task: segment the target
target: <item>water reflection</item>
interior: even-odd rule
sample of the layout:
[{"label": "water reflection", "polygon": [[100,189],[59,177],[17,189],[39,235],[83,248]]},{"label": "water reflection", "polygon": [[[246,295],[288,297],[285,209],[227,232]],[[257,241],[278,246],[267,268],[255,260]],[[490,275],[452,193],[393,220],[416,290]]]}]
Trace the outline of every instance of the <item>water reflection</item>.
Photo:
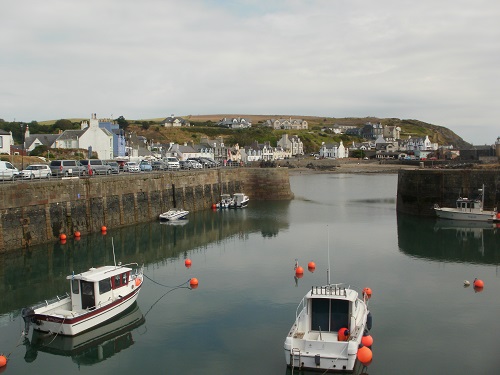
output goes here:
[{"label": "water reflection", "polygon": [[457,262],[487,264],[500,264],[500,253],[498,249],[500,245],[500,229],[496,224],[488,223],[461,221],[428,219],[404,215],[398,215],[397,219],[398,227],[398,240],[400,251],[411,256],[448,262]]},{"label": "water reflection", "polygon": [[[116,229],[108,229],[107,235],[97,234],[85,236],[78,240],[70,239],[64,244],[56,242],[20,250],[0,257],[0,315],[12,312],[13,317],[18,317],[20,308],[36,303],[54,295],[62,295],[70,289],[66,278],[72,271],[80,272],[94,266],[113,264],[113,247],[117,260],[125,264],[133,262],[148,265],[174,261],[185,257],[188,251],[196,251],[212,243],[218,243],[230,237],[245,239],[251,233],[260,232],[264,238],[274,237],[282,230],[289,227],[288,218],[289,201],[282,202],[252,202],[254,206],[262,206],[257,211],[251,209],[195,212],[184,225],[164,225],[157,221]],[[273,209],[265,210],[270,204]]]},{"label": "water reflection", "polygon": [[143,315],[136,303],[135,303],[117,319],[105,325],[74,337],[69,337],[60,335],[56,335],[33,330],[31,340],[26,338],[24,344],[26,348],[26,353],[24,358],[27,363],[35,361],[39,352],[43,352],[61,356],[71,357],[72,361],[79,365],[92,365],[103,361],[128,348],[134,344],[132,330],[144,324],[145,320]]}]

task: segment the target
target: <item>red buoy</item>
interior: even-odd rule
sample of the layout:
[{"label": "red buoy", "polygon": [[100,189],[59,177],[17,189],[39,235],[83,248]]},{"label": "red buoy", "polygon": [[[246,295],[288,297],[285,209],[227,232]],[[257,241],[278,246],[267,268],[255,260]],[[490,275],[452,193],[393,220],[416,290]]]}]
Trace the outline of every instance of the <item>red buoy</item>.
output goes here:
[{"label": "red buoy", "polygon": [[483,288],[484,286],[484,282],[481,280],[476,278],[473,283],[473,286],[476,288]]},{"label": "red buoy", "polygon": [[192,262],[189,258],[185,260],[185,265],[188,269],[190,266],[191,268]]},{"label": "red buoy", "polygon": [[373,355],[371,349],[370,349],[366,346],[362,346],[362,347],[358,349],[357,356],[358,360],[362,363],[364,364],[368,364],[372,359]]},{"label": "red buoy", "polygon": [[346,328],[340,328],[338,332],[338,341],[347,341],[349,337],[350,333],[348,329]]},{"label": "red buoy", "polygon": [[63,232],[62,235],[61,233],[59,237],[60,239],[61,240],[66,240],[67,238],[67,237]]},{"label": "red buoy", "polygon": [[370,288],[366,287],[367,288],[364,288],[362,292],[364,297],[368,299],[371,298],[372,294],[372,290]]},{"label": "red buoy", "polygon": [[499,211],[496,215],[497,219],[499,219],[500,221],[500,213]]},{"label": "red buoy", "polygon": [[316,267],[315,262],[311,261],[308,264],[308,270],[312,272],[314,271]]},{"label": "red buoy", "polygon": [[215,203],[212,204],[212,209],[216,209],[217,207]]},{"label": "red buoy", "polygon": [[7,363],[7,357],[3,356],[5,355],[0,355],[0,367],[4,367]]},{"label": "red buoy", "polygon": [[102,226],[101,229],[102,232],[106,232],[107,231],[107,227],[106,226]]},{"label": "red buoy", "polygon": [[135,284],[136,286],[140,286],[141,282],[141,279],[140,278],[136,278],[135,280]]},{"label": "red buoy", "polygon": [[302,266],[298,266],[295,271],[296,275],[296,276],[303,275],[304,271],[304,270]]},{"label": "red buoy", "polygon": [[372,346],[374,341],[371,335],[367,334],[362,337],[361,342],[364,346],[369,347],[371,347]]},{"label": "red buoy", "polygon": [[81,233],[79,231],[75,231],[74,233],[74,237],[77,238],[81,236]]},{"label": "red buoy", "polygon": [[190,286],[192,289],[196,289],[198,286],[198,279],[194,278],[191,278],[190,281]]}]

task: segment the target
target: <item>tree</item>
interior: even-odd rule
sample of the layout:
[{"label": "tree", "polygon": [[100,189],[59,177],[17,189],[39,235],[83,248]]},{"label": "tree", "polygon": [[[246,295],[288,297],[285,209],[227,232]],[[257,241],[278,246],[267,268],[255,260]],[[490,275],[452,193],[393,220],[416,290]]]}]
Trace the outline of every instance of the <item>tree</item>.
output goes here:
[{"label": "tree", "polygon": [[115,120],[118,124],[121,129],[126,130],[129,125],[129,123],[122,115]]},{"label": "tree", "polygon": [[58,120],[53,124],[52,128],[54,131],[58,130],[62,130],[63,131],[71,129],[75,129],[75,125],[69,120],[65,119],[61,119],[59,120]]}]

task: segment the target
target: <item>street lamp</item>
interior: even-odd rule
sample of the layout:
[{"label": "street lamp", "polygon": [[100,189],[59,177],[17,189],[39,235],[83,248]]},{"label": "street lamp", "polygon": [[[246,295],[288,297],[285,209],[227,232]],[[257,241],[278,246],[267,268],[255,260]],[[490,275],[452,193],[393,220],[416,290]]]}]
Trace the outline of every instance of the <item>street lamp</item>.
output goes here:
[{"label": "street lamp", "polygon": [[22,142],[22,155],[21,153],[22,159],[22,169],[20,170],[24,170],[24,157],[25,141],[25,137],[24,124],[22,123],[20,123],[21,130]]}]

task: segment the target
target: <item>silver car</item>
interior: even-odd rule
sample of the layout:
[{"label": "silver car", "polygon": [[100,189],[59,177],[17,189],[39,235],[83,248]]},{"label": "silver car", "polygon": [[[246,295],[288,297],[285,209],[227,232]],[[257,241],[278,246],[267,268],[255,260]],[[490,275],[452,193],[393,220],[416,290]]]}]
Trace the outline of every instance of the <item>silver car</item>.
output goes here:
[{"label": "silver car", "polygon": [[124,172],[140,172],[140,168],[138,164],[135,162],[126,162],[124,165],[124,169],[123,167]]},{"label": "silver car", "polygon": [[31,179],[31,180],[36,178],[40,179],[45,178],[50,178],[52,173],[51,170],[48,165],[44,164],[32,164],[27,167],[21,171],[19,173],[17,177],[17,178],[22,179]]}]

